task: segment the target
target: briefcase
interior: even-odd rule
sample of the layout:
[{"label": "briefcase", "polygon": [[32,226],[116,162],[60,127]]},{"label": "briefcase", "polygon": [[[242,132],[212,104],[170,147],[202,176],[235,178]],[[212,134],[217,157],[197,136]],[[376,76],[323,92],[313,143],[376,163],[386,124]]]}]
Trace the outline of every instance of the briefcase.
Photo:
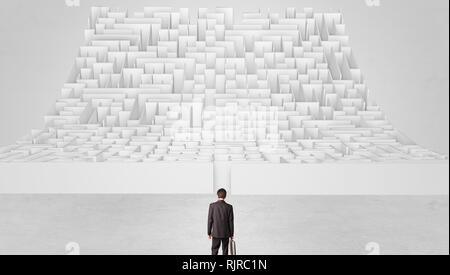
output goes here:
[{"label": "briefcase", "polygon": [[229,255],[237,255],[236,252],[236,243],[235,241],[230,239],[229,250]]}]

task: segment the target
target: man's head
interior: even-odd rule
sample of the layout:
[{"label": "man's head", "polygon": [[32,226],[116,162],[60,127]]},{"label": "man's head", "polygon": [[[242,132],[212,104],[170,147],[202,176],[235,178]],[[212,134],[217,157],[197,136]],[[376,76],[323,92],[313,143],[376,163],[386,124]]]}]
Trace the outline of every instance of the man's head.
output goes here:
[{"label": "man's head", "polygon": [[225,200],[227,195],[227,191],[224,189],[220,189],[217,191],[217,195],[219,199]]}]

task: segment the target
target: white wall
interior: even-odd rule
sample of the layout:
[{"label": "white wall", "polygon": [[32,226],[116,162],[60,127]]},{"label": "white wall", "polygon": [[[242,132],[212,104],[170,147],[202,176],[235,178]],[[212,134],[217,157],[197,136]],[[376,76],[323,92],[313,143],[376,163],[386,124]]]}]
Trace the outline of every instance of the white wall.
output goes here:
[{"label": "white wall", "polygon": [[75,193],[128,194],[138,193],[157,194],[213,194],[218,187],[226,187],[234,195],[430,195],[448,195],[449,161],[419,163],[412,162],[404,163],[360,164],[243,164],[215,165],[208,163],[75,163],[0,163],[0,194],[30,193],[71,194]]},{"label": "white wall", "polygon": [[0,164],[0,193],[78,194],[112,194],[116,193],[127,194],[140,193],[163,194],[208,194],[213,193],[213,168],[211,163],[193,164],[186,163],[177,164],[162,162],[149,164],[115,163],[60,163],[56,164],[48,163],[16,163]]},{"label": "white wall", "polygon": [[413,163],[384,163],[362,164],[322,164],[300,165],[234,165],[231,169],[232,181],[231,186],[233,194],[278,195],[448,195],[449,189],[449,162]]}]

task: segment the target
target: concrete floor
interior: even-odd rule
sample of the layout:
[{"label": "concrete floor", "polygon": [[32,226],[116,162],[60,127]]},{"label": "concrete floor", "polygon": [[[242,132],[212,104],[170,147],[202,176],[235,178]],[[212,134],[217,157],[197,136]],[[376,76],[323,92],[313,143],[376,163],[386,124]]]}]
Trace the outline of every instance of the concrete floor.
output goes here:
[{"label": "concrete floor", "polygon": [[[239,254],[367,254],[366,245],[373,242],[378,243],[381,254],[449,254],[449,196],[404,197],[392,196],[379,197],[350,196],[234,196],[228,200],[235,206],[237,247]],[[215,199],[211,196],[157,195],[0,195],[0,254],[66,254],[65,247],[68,242],[77,242],[83,254],[209,254],[210,242],[206,237],[206,218],[209,203]]]}]

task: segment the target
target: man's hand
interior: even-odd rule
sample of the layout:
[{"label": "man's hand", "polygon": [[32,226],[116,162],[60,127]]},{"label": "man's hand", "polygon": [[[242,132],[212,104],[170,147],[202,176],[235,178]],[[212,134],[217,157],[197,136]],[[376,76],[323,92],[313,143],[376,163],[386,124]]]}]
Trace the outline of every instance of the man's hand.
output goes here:
[{"label": "man's hand", "polygon": [[210,235],[208,235],[208,239],[210,239],[211,241],[212,237],[211,235]]}]

